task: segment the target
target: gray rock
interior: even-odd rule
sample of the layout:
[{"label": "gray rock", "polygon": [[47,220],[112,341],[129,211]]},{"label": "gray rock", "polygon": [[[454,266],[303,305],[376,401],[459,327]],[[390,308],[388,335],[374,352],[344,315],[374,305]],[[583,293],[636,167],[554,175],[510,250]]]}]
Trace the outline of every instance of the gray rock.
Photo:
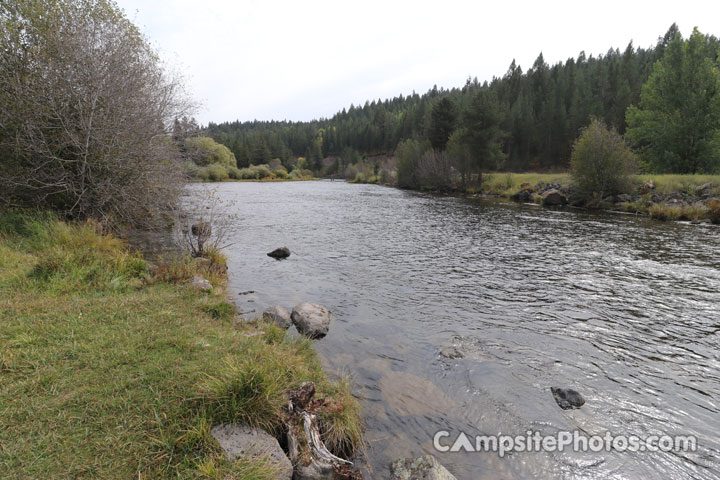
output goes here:
[{"label": "gray rock", "polygon": [[567,389],[556,387],[551,387],[551,392],[555,400],[560,407],[565,410],[575,408],[579,408],[586,402],[580,393],[572,389]]},{"label": "gray rock", "polygon": [[528,189],[524,189],[512,195],[511,198],[513,200],[520,203],[527,203],[531,202],[533,197],[533,193]]},{"label": "gray rock", "polygon": [[454,345],[446,345],[441,347],[439,351],[439,355],[449,359],[454,359],[463,358],[464,356],[463,352]]},{"label": "gray rock", "polygon": [[290,256],[291,252],[290,251],[287,247],[283,247],[275,249],[271,252],[267,253],[267,255],[278,260],[284,259]]},{"label": "gray rock", "polygon": [[616,197],[611,195],[609,196],[605,196],[607,197],[603,198],[603,202],[610,203],[616,203]]},{"label": "gray rock", "polygon": [[712,188],[715,186],[712,182],[709,182],[702,185],[698,186],[695,190],[696,195],[704,197],[710,196]]},{"label": "gray rock", "polygon": [[300,334],[313,338],[323,338],[328,332],[331,319],[330,313],[324,306],[304,302],[294,307],[291,316],[292,322],[296,327]]},{"label": "gray rock", "polygon": [[262,315],[264,320],[271,322],[283,328],[288,329],[292,324],[291,315],[290,311],[285,308],[281,306],[274,306],[268,308],[264,310]]},{"label": "gray rock", "polygon": [[616,197],[616,199],[617,201],[622,203],[625,202],[631,202],[632,200],[632,196],[628,194],[621,194]]},{"label": "gray rock", "polygon": [[208,280],[203,277],[199,275],[194,275],[190,282],[190,286],[196,289],[203,291],[210,291],[213,289],[212,285]]},{"label": "gray rock", "polygon": [[315,462],[308,465],[297,465],[295,469],[295,474],[292,480],[332,480],[335,478],[334,469],[332,464],[320,463]]},{"label": "gray rock", "polygon": [[542,204],[548,206],[557,206],[564,205],[568,203],[567,198],[563,193],[556,189],[553,189],[544,194]]},{"label": "gray rock", "polygon": [[431,454],[416,458],[408,458],[394,462],[391,467],[391,480],[457,480],[454,476],[441,465],[437,461]]},{"label": "gray rock", "polygon": [[293,466],[275,438],[263,430],[237,425],[222,425],[211,428],[211,434],[217,441],[228,459],[232,461],[241,456],[260,457],[268,457],[278,468],[278,474],[272,478],[279,480],[291,480],[293,476]]}]

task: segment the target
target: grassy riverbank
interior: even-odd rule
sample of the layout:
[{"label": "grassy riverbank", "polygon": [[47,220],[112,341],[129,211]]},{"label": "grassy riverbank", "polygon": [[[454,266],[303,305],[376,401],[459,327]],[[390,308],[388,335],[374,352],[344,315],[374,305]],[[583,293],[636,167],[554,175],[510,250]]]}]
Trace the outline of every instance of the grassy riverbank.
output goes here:
[{"label": "grassy riverbank", "polygon": [[[225,269],[221,255],[214,255],[209,263],[181,257],[160,259],[155,267],[127,249],[121,240],[101,233],[93,224],[67,225],[50,216],[0,212],[0,409],[3,418],[0,433],[0,470],[5,478],[93,478],[114,479],[183,478],[264,479],[273,477],[264,460],[241,459],[233,465],[224,460],[208,429],[214,424],[232,422],[260,426],[275,434],[280,434],[288,388],[296,388],[304,381],[315,381],[321,396],[333,397],[321,414],[327,446],[337,454],[346,454],[360,443],[359,408],[345,381],[332,382],[326,377],[308,339],[286,339],[283,330],[262,323],[233,328],[234,310],[224,295]],[[187,280],[198,272],[213,282],[214,292],[206,293],[189,288]],[[248,331],[262,332],[250,337]]]},{"label": "grassy riverbank", "polygon": [[[720,179],[720,175],[663,175],[644,174],[632,176],[631,182],[633,190],[623,195],[595,199],[589,203],[595,208],[645,214],[660,220],[710,221],[720,224]],[[469,188],[467,193],[479,193],[511,199],[515,197],[523,190],[530,190],[529,198],[536,203],[543,203],[541,192],[543,188],[558,188],[572,197],[572,181],[569,173],[492,173],[484,176],[482,186]]]},{"label": "grassy riverbank", "polygon": [[[482,187],[482,193],[509,196],[521,190],[521,185],[526,183],[533,184],[543,183],[550,184],[570,185],[571,178],[569,173],[494,173],[485,175]],[[651,181],[656,185],[655,191],[662,194],[685,193],[694,193],[695,189],[708,183],[713,183],[718,189],[720,194],[720,175],[663,175],[643,174],[634,176],[633,181],[639,186]],[[479,193],[479,188],[473,191]]]}]

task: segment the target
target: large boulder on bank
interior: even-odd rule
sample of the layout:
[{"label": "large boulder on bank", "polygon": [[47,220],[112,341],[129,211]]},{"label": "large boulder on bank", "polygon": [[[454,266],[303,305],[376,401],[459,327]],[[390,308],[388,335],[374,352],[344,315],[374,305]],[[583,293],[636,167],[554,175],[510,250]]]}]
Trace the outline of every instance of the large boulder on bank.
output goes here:
[{"label": "large boulder on bank", "polygon": [[272,479],[279,480],[291,480],[293,476],[293,465],[280,446],[275,437],[260,429],[237,425],[222,425],[211,428],[211,435],[217,440],[225,455],[231,462],[240,457],[267,457],[276,465],[278,472]]},{"label": "large boulder on bank", "polygon": [[266,254],[270,257],[274,258],[278,260],[284,259],[290,256],[291,252],[290,251],[287,247],[282,247],[274,250]]},{"label": "large boulder on bank", "polygon": [[431,454],[416,458],[406,458],[392,463],[391,470],[391,480],[456,480],[456,478],[438,462]]},{"label": "large boulder on bank", "polygon": [[575,390],[556,387],[551,387],[551,392],[557,404],[564,410],[576,408],[580,408],[585,402],[585,401],[581,394]]},{"label": "large boulder on bank", "polygon": [[313,338],[323,338],[328,332],[331,319],[330,313],[324,306],[304,302],[294,307],[291,316],[292,322],[295,326],[300,334]]},{"label": "large boulder on bank", "polygon": [[264,320],[275,324],[285,329],[289,328],[292,324],[291,316],[291,312],[287,309],[281,306],[272,306],[263,311],[262,316]]},{"label": "large boulder on bank", "polygon": [[190,286],[198,290],[205,291],[210,291],[213,289],[212,284],[208,280],[203,277],[199,275],[194,275],[190,282]]},{"label": "large boulder on bank", "polygon": [[516,193],[511,196],[511,199],[517,202],[522,203],[527,203],[532,202],[534,193],[529,189],[523,189]]},{"label": "large boulder on bank", "polygon": [[619,194],[616,198],[617,202],[624,203],[630,202],[634,199],[633,198],[631,195],[627,194]]},{"label": "large boulder on bank", "polygon": [[567,198],[564,193],[557,189],[553,189],[545,193],[543,196],[542,204],[548,206],[557,206],[566,205],[568,202]]}]

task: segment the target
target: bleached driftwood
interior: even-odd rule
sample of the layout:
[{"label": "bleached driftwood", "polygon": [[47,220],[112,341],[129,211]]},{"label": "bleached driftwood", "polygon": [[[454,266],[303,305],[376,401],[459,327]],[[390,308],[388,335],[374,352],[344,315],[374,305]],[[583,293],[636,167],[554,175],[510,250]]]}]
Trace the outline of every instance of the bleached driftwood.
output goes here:
[{"label": "bleached driftwood", "polygon": [[[306,410],[315,392],[315,385],[311,382],[305,382],[298,391],[293,392],[288,407],[290,415],[289,420],[286,424],[287,434],[288,455],[295,468],[294,480],[318,480],[333,479],[337,468],[347,465],[352,465],[352,462],[333,455],[325,446],[321,438],[317,415]],[[303,426],[304,443],[309,451],[309,462],[307,457],[301,458],[300,451],[300,444],[293,426],[294,420],[302,416]]]}]

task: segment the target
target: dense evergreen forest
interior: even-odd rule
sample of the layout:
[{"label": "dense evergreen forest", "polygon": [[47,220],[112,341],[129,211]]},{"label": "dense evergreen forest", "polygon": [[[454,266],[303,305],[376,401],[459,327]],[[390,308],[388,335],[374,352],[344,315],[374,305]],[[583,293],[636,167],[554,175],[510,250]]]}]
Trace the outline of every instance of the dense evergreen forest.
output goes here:
[{"label": "dense evergreen forest", "polygon": [[[306,122],[269,121],[209,123],[208,134],[235,154],[238,167],[268,163],[272,159],[279,159],[290,169],[298,156],[306,159],[306,167],[320,172],[324,158],[335,157],[334,164],[325,163],[325,175],[334,173],[364,156],[392,155],[403,140],[410,139],[429,142],[435,149],[443,150],[453,131],[473,128],[472,103],[479,91],[488,92],[487,102],[500,110],[495,113],[501,133],[502,170],[555,170],[568,168],[572,145],[579,132],[594,116],[622,134],[627,129],[626,112],[629,106],[639,104],[642,88],[671,42],[681,34],[674,23],[653,47],[637,48],[631,43],[622,51],[613,47],[605,55],[589,56],[582,52],[576,57],[549,66],[541,53],[526,72],[514,60],[505,74],[488,82],[469,79],[463,87],[448,90],[436,87],[424,94],[401,95],[392,99],[367,102],[362,106],[351,106],[330,118]],[[704,39],[715,63],[720,42],[715,36],[705,35]]]}]

